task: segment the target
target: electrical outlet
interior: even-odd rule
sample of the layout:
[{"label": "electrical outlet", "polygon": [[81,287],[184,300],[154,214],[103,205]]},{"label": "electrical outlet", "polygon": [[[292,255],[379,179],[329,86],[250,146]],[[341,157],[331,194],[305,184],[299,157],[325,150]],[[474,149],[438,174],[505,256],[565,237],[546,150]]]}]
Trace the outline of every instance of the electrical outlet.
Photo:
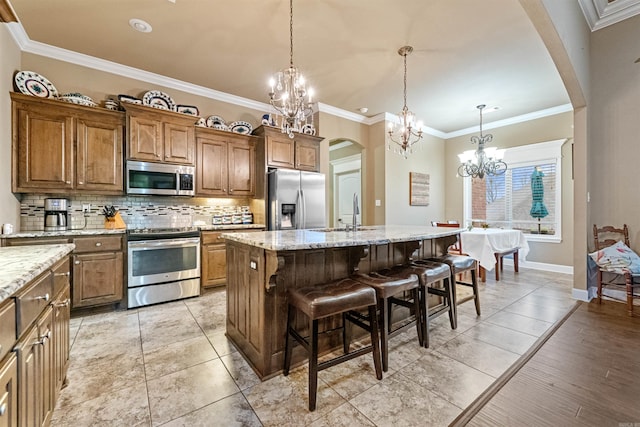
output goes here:
[{"label": "electrical outlet", "polygon": [[88,213],[91,207],[91,205],[89,204],[82,204],[82,209],[83,213]]}]

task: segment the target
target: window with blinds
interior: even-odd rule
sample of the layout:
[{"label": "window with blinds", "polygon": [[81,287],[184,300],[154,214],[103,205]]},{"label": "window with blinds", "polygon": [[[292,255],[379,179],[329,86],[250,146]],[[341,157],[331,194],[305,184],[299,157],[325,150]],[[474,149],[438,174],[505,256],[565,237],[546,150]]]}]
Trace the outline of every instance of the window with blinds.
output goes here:
[{"label": "window with blinds", "polygon": [[508,168],[504,175],[496,176],[486,176],[482,179],[476,178],[465,178],[465,207],[465,224],[478,227],[486,224],[490,227],[519,229],[524,233],[541,240],[561,241],[561,146],[567,140],[559,140],[506,149],[505,158]]},{"label": "window with blinds", "polygon": [[[525,233],[554,235],[556,219],[555,209],[556,191],[556,162],[533,165],[521,166],[511,166],[504,175],[472,179],[472,221],[474,225],[488,224],[492,227],[500,227],[518,229]],[[532,181],[535,171],[536,177],[541,180],[543,192],[538,191],[539,185],[534,192]],[[541,199],[542,205],[545,209],[538,209],[533,212],[534,196]],[[536,206],[540,207],[539,202]]]}]

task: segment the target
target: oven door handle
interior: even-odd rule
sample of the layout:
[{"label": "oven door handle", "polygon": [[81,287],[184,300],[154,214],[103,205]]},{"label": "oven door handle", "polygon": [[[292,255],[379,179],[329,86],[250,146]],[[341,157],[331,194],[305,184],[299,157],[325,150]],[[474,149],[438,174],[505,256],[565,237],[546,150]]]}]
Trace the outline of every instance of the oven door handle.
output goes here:
[{"label": "oven door handle", "polygon": [[191,239],[173,239],[148,241],[140,241],[128,242],[128,246],[131,248],[154,248],[172,246],[188,246],[199,245],[199,238],[195,238]]}]

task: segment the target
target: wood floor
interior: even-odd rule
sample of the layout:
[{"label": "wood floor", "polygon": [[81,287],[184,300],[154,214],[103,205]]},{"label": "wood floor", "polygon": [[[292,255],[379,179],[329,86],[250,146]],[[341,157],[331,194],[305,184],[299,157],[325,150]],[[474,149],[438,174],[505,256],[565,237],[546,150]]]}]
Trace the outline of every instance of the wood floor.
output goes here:
[{"label": "wood floor", "polygon": [[640,427],[640,317],[627,317],[625,305],[613,302],[607,302],[601,305],[594,303],[580,303],[573,312],[515,374],[494,394],[482,396],[451,425],[486,426],[593,426]]}]

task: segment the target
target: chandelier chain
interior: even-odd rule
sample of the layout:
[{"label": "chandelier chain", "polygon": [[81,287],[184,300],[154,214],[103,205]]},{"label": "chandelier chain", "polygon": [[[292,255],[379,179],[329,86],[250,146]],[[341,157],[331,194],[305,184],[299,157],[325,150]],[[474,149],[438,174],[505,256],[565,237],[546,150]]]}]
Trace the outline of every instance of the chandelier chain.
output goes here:
[{"label": "chandelier chain", "polygon": [[407,110],[407,56],[408,52],[404,52],[404,78],[403,82],[404,92],[404,99],[403,110]]},{"label": "chandelier chain", "polygon": [[290,67],[293,68],[293,0],[290,0]]}]

